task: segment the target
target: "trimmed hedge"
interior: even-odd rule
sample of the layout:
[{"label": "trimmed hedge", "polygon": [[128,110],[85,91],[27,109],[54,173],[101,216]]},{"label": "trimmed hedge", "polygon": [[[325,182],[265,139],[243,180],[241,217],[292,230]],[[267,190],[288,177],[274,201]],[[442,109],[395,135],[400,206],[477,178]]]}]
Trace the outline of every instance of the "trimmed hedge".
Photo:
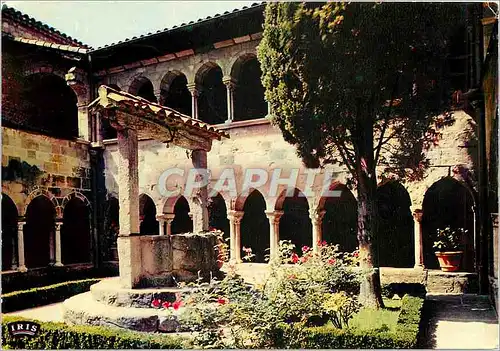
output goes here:
[{"label": "trimmed hedge", "polygon": [[72,281],[41,287],[34,288],[27,290],[11,292],[6,294],[1,295],[2,303],[2,313],[10,312],[35,307],[63,301],[70,297],[90,290],[90,286],[100,281],[101,279],[92,278],[83,280]]},{"label": "trimmed hedge", "polygon": [[355,329],[338,329],[326,326],[306,328],[302,330],[291,327],[284,328],[279,341],[279,348],[322,349],[350,349],[354,348],[365,349],[384,349],[415,348],[417,345],[417,339],[422,310],[424,299],[405,295],[402,300],[402,304],[400,313],[395,331],[379,330],[362,331]]},{"label": "trimmed hedge", "polygon": [[396,294],[400,296],[408,295],[413,296],[425,298],[427,292],[424,284],[418,283],[405,283],[401,282],[399,283],[391,283],[382,285],[382,295],[386,297],[391,298]]},{"label": "trimmed hedge", "polygon": [[20,336],[11,337],[7,328],[8,323],[22,320],[26,322],[26,319],[15,316],[3,316],[2,323],[2,347],[13,349],[180,349],[189,345],[189,339],[184,337],[178,336],[159,334],[152,334],[129,331],[121,329],[111,328],[96,326],[69,326],[62,323],[43,322],[32,320],[40,324],[40,329],[38,333],[35,337]]}]

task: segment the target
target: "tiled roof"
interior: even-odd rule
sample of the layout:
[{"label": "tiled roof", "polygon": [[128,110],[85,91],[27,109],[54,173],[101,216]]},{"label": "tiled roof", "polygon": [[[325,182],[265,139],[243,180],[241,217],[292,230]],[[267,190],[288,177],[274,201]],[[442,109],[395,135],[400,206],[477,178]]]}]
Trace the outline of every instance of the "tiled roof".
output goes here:
[{"label": "tiled roof", "polygon": [[51,33],[51,34],[56,35],[62,38],[84,47],[88,48],[88,46],[77,40],[65,34],[52,27],[37,20],[13,8],[3,4],[2,9],[2,16],[8,16],[16,20],[29,26],[32,26],[39,30]]},{"label": "tiled roof", "polygon": [[45,41],[32,39],[29,39],[21,37],[11,37],[12,40],[23,43],[37,46],[50,48],[59,50],[72,52],[77,53],[85,54],[89,52],[89,49],[84,48],[82,47],[66,45],[62,44],[58,44]]},{"label": "tiled roof", "polygon": [[188,23],[182,23],[178,26],[176,25],[171,28],[166,28],[162,30],[158,30],[155,32],[150,32],[146,34],[129,38],[124,39],[124,40],[98,47],[92,51],[102,50],[110,47],[135,41],[154,36],[163,34],[177,30],[181,30],[189,26],[200,24],[206,22],[215,20],[219,20],[236,13],[242,12],[251,8],[262,7],[266,2],[261,2],[259,3],[254,3],[249,6],[244,6],[240,9],[235,9],[231,11],[226,11],[222,14],[216,14],[213,16],[208,16],[205,18],[201,18],[195,21],[191,21]]},{"label": "tiled roof", "polygon": [[211,125],[194,119],[171,108],[154,103],[140,97],[102,85],[98,89],[99,97],[88,105],[89,109],[99,108],[121,108],[134,111],[134,116],[142,119],[147,122],[166,126],[166,128],[173,128],[186,130],[193,135],[199,135],[205,138],[213,139],[230,138],[227,133],[219,130]]}]

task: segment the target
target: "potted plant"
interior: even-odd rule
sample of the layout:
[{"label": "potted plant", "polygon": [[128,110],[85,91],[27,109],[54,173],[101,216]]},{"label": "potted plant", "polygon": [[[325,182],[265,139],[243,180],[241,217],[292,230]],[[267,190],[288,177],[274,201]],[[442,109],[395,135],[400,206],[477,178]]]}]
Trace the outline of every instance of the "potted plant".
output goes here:
[{"label": "potted plant", "polygon": [[444,229],[438,229],[436,241],[434,243],[435,254],[438,259],[442,271],[447,272],[453,272],[459,269],[463,253],[462,248],[462,241],[463,235],[468,231],[462,228],[454,229],[447,227]]}]

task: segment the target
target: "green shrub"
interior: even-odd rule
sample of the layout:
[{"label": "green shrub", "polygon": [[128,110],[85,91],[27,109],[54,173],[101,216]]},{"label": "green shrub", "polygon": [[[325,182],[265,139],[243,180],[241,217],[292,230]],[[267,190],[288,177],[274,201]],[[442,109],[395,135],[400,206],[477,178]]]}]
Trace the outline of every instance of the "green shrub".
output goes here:
[{"label": "green shrub", "polygon": [[2,347],[13,349],[180,349],[188,345],[189,339],[178,336],[159,334],[153,334],[143,333],[97,326],[68,326],[62,323],[43,322],[35,321],[40,324],[40,330],[35,337],[11,337],[7,328],[8,323],[26,319],[14,316],[3,316],[2,323]]},{"label": "green shrub", "polygon": [[299,326],[287,325],[282,327],[282,334],[277,336],[278,347],[283,348],[326,349],[349,349],[353,348],[368,349],[377,349],[416,348],[417,337],[424,299],[405,295],[402,300],[401,311],[398,320],[396,329],[394,331],[384,330],[360,330],[351,328],[347,329],[339,329],[328,326],[302,328]]},{"label": "green shrub", "polygon": [[16,291],[1,295],[2,303],[2,312],[8,312],[35,307],[45,305],[62,301],[74,295],[88,291],[92,285],[100,281],[100,279],[84,279],[86,280],[70,281],[56,284],[43,287],[39,287],[21,291]]},{"label": "green shrub", "polygon": [[396,294],[400,296],[408,295],[420,297],[424,298],[426,294],[426,289],[424,285],[419,283],[390,283],[388,284],[383,284],[382,289],[382,295],[386,297],[391,298]]}]

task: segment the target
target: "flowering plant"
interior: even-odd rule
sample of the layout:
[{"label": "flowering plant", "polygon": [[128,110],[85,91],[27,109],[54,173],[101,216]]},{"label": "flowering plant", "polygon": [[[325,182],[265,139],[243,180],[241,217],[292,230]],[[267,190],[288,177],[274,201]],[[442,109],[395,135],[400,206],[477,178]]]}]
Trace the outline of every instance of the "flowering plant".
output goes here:
[{"label": "flowering plant", "polygon": [[467,233],[467,230],[463,228],[453,229],[449,226],[444,229],[437,229],[437,236],[433,246],[434,249],[439,252],[452,251],[460,251],[462,247],[462,240],[463,236]]}]

